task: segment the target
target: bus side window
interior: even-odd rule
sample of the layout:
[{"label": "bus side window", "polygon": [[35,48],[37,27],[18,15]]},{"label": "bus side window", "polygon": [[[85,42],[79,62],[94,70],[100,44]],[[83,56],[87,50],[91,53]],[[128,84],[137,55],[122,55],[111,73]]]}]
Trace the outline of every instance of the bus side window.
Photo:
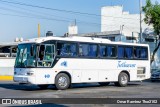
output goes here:
[{"label": "bus side window", "polygon": [[147,58],[147,48],[141,48],[141,52],[140,57],[143,58]]},{"label": "bus side window", "polygon": [[60,56],[68,56],[66,55],[67,53],[67,47],[66,49],[67,45],[66,44],[62,44],[62,46],[60,50]]},{"label": "bus side window", "polygon": [[62,46],[62,43],[57,43],[57,55],[60,55],[61,50]]},{"label": "bus side window", "polygon": [[76,56],[77,54],[76,44],[71,44],[70,48],[71,54],[71,56]]},{"label": "bus side window", "polygon": [[92,57],[96,57],[97,55],[97,45],[89,45],[89,52],[88,56]]},{"label": "bus side window", "polygon": [[124,58],[124,47],[120,46],[118,46],[118,58]]},{"label": "bus side window", "polygon": [[135,47],[134,50],[134,58],[140,58],[141,51],[139,50],[141,50],[140,47]]},{"label": "bus side window", "polygon": [[63,56],[76,56],[77,54],[76,44],[74,43],[58,43],[57,46],[57,51],[58,55]]},{"label": "bus side window", "polygon": [[147,48],[143,47],[135,47],[134,50],[134,58],[143,59],[147,59],[148,58],[147,54],[148,55],[147,51],[148,53]]},{"label": "bus side window", "polygon": [[132,57],[133,48],[131,47],[126,47],[125,50],[125,54],[127,59],[131,59]]},{"label": "bus side window", "polygon": [[106,49],[107,53],[106,51],[107,54],[107,57],[116,57],[116,47],[114,46],[107,46],[107,51]]},{"label": "bus side window", "polygon": [[100,57],[106,57],[106,51],[107,53],[106,47],[107,46],[100,46]]},{"label": "bus side window", "polygon": [[80,44],[79,47],[79,55],[82,56],[88,56],[89,52],[89,45],[87,44]]}]

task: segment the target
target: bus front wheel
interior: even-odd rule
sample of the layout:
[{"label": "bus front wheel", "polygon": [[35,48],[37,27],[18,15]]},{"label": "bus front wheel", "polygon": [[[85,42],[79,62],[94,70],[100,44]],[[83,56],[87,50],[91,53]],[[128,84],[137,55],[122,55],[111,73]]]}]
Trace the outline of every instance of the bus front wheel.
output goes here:
[{"label": "bus front wheel", "polygon": [[67,89],[70,85],[70,79],[68,75],[64,73],[61,73],[57,75],[55,79],[55,85],[58,90],[63,90]]},{"label": "bus front wheel", "polygon": [[128,75],[126,73],[122,72],[123,73],[120,73],[118,78],[118,82],[115,82],[115,85],[118,86],[124,87],[127,86],[128,82]]}]

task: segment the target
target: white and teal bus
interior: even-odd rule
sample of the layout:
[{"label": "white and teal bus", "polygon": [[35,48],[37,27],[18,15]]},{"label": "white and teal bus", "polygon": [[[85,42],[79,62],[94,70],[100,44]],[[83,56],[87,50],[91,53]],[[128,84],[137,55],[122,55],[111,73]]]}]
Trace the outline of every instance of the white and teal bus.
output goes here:
[{"label": "white and teal bus", "polygon": [[31,39],[18,45],[17,57],[16,57],[14,73],[14,82],[34,84],[37,85],[41,88],[47,88],[48,85],[53,84],[57,87],[56,88],[61,90],[66,89],[72,85],[70,84],[77,83],[90,83],[97,82],[101,85],[107,85],[111,82],[115,82],[115,85],[121,86],[125,86],[131,81],[139,81],[144,80],[150,78],[150,53],[149,46],[145,44],[139,44],[116,42],[112,42],[107,39],[96,38],[86,37],[78,37],[72,36],[74,37],[46,37]]}]

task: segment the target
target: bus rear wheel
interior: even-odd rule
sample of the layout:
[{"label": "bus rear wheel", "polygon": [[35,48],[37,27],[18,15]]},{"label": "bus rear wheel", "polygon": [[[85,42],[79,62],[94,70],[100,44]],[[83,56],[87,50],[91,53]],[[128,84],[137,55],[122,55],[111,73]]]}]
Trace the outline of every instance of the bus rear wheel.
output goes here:
[{"label": "bus rear wheel", "polygon": [[110,82],[100,82],[98,83],[102,86],[106,86],[110,84]]},{"label": "bus rear wheel", "polygon": [[118,78],[118,82],[115,82],[115,85],[118,86],[123,87],[127,86],[128,82],[128,75],[126,73],[122,72],[123,73],[120,73]]},{"label": "bus rear wheel", "polygon": [[70,79],[68,75],[64,73],[61,73],[57,75],[55,79],[55,85],[58,90],[63,90],[67,89],[70,85]]}]

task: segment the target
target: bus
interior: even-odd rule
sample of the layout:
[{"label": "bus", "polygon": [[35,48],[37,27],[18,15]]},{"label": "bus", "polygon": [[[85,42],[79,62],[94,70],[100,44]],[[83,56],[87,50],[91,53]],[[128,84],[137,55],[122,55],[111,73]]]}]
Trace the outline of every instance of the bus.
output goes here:
[{"label": "bus", "polygon": [[14,42],[9,42],[7,43],[0,43],[0,80],[13,80],[14,71],[14,67],[16,55],[16,51],[17,49],[18,43]]},{"label": "bus", "polygon": [[146,44],[124,43],[120,42],[113,42],[107,39],[96,38],[90,37],[77,37],[74,36],[70,37],[44,37],[31,39],[19,44],[18,47],[14,70],[14,81],[20,83],[32,84],[37,85],[41,88],[46,88],[53,83],[57,89],[62,90],[69,88],[72,84],[77,83],[93,83],[97,82],[101,85],[109,85],[110,82],[114,82],[116,86],[126,87],[129,81],[141,81],[150,78],[150,53],[149,46]]}]

